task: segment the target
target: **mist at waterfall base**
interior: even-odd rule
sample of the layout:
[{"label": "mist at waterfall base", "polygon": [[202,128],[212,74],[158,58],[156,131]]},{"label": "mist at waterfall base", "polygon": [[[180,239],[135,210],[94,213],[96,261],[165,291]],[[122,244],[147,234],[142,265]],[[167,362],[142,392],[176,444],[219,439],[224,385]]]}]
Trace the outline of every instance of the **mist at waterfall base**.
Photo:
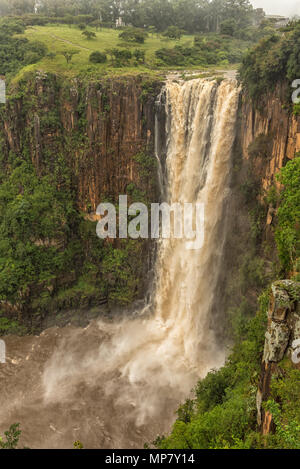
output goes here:
[{"label": "mist at waterfall base", "polygon": [[203,203],[205,207],[205,239],[203,249],[196,251],[185,250],[185,239],[160,239],[156,264],[157,278],[151,313],[138,312],[135,317],[116,322],[92,321],[86,329],[71,327],[47,329],[38,337],[7,337],[7,365],[0,367],[0,434],[15,422],[20,422],[22,431],[21,443],[32,448],[72,448],[74,440],[81,440],[86,448],[142,448],[145,442],[151,442],[156,436],[167,432],[176,417],[175,412],[178,405],[186,399],[199,378],[205,376],[210,369],[220,367],[224,362],[224,351],[215,336],[211,314],[219,271],[222,267],[222,257],[225,233],[221,228],[224,202],[230,195],[229,184],[231,152],[234,141],[239,92],[235,81],[225,80],[219,84],[215,81],[197,79],[181,84],[169,81],[164,90],[166,116],[167,155],[164,164],[167,177],[166,199],[170,204],[176,202]]}]

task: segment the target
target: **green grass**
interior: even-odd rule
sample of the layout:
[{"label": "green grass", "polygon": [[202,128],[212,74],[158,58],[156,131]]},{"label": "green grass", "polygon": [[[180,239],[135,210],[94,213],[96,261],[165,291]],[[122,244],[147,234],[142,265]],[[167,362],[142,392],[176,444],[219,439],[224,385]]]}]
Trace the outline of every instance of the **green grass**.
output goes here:
[{"label": "green grass", "polygon": [[[40,62],[23,68],[15,77],[13,81],[17,81],[22,77],[24,73],[37,70],[56,73],[71,77],[80,75],[80,74],[96,76],[107,75],[117,76],[130,74],[132,75],[144,73],[151,74],[157,74],[166,70],[177,69],[182,69],[186,71],[187,67],[157,67],[156,62],[155,51],[161,48],[172,48],[177,45],[192,47],[194,40],[194,35],[185,35],[178,41],[167,39],[161,36],[153,35],[149,35],[144,44],[128,44],[125,46],[133,52],[136,48],[145,50],[146,54],[146,65],[133,66],[133,65],[120,68],[114,68],[109,60],[106,64],[93,64],[89,62],[89,56],[94,51],[99,51],[103,52],[107,49],[124,46],[124,42],[119,38],[120,31],[109,29],[103,29],[97,32],[95,28],[87,28],[96,32],[96,39],[88,40],[82,35],[82,31],[76,26],[60,25],[50,25],[45,26],[40,26],[28,27],[24,35],[27,38],[31,41],[39,41],[44,43],[48,47],[48,52],[56,54],[54,57],[45,56]],[[67,64],[66,60],[60,52],[71,49],[79,51],[79,53],[73,56],[72,62]],[[199,70],[199,66],[189,66],[188,70]],[[236,66],[229,66],[220,68],[236,68]],[[202,66],[200,71],[210,67]]]},{"label": "green grass", "polygon": [[[138,48],[146,51],[146,65],[123,67],[120,69],[112,67],[111,63],[93,65],[89,61],[89,57],[92,51],[99,51],[103,52],[107,49],[121,46],[122,41],[119,37],[119,31],[110,29],[104,29],[97,31],[93,28],[88,28],[96,32],[97,38],[90,40],[85,39],[78,27],[74,26],[60,25],[48,25],[46,26],[40,26],[30,27],[26,30],[25,35],[30,41],[42,41],[48,48],[48,52],[57,54],[54,58],[46,57],[37,64],[31,65],[23,68],[16,78],[25,72],[40,69],[51,72],[62,73],[65,75],[73,76],[81,72],[102,73],[106,72],[110,74],[120,75],[120,74],[148,72],[155,68],[155,51],[163,47],[172,48],[177,44],[189,46],[193,44],[194,36],[184,36],[180,41],[170,40],[149,35],[144,44],[131,44],[126,46],[132,51]],[[79,50],[79,54],[74,56],[71,63],[67,64],[66,60],[61,54],[62,50]]]}]

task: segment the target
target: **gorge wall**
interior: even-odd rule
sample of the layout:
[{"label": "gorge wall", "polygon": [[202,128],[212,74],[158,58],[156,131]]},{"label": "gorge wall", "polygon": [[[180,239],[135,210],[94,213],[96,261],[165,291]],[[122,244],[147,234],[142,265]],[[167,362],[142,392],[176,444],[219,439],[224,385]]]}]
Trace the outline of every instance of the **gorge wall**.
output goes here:
[{"label": "gorge wall", "polygon": [[[300,151],[300,118],[293,115],[286,99],[291,99],[292,90],[282,83],[263,97],[258,107],[243,89],[241,94],[231,177],[232,196],[224,216],[224,227],[229,225],[230,236],[227,237],[225,253],[223,261],[224,269],[220,272],[219,289],[216,293],[216,309],[228,315],[229,321],[232,315],[251,316],[257,311],[257,300],[263,288],[281,276],[274,235],[278,202],[268,195],[274,186],[279,190],[280,184],[275,177],[282,167]],[[224,337],[224,328],[220,327],[220,337]]]},{"label": "gorge wall", "polygon": [[244,158],[248,159],[251,158],[251,144],[259,137],[263,135],[269,137],[268,147],[269,153],[266,158],[262,151],[260,153],[258,149],[254,164],[254,171],[258,171],[260,175],[263,189],[267,190],[273,182],[276,182],[275,175],[279,169],[283,167],[289,159],[293,159],[298,151],[300,151],[300,118],[293,115],[290,110],[287,104],[287,95],[291,104],[292,89],[289,90],[287,86],[282,84],[277,86],[275,90],[264,97],[258,110],[246,94],[243,95],[241,109],[241,140]]},{"label": "gorge wall", "polygon": [[[159,81],[143,77],[121,77],[110,80],[103,78],[93,82],[76,79],[69,81],[55,75],[39,73],[27,77],[15,87],[10,88],[6,106],[1,108],[0,118],[1,126],[2,181],[6,181],[16,168],[26,162],[33,165],[35,174],[42,185],[45,177],[52,177],[52,182],[69,202],[75,212],[74,220],[69,220],[66,210],[61,225],[65,233],[59,236],[33,233],[30,240],[45,250],[56,247],[57,254],[70,249],[71,266],[59,269],[53,266],[48,283],[42,280],[42,272],[10,295],[2,297],[2,309],[6,317],[17,318],[31,328],[40,328],[48,313],[70,308],[96,306],[111,303],[126,306],[135,300],[144,298],[151,278],[150,273],[153,263],[153,243],[143,240],[136,244],[114,241],[115,254],[109,248],[109,243],[101,247],[100,240],[95,240],[96,207],[102,202],[118,203],[119,194],[128,194],[129,203],[141,200],[146,203],[159,197],[154,141],[155,137],[155,101],[162,85]],[[116,271],[114,258],[118,254],[119,269],[123,271],[123,277],[120,284],[121,273]],[[19,181],[19,198],[28,190]],[[49,298],[41,304],[40,297],[45,294]],[[74,247],[79,240],[81,247]],[[87,264],[97,266],[90,269]]]},{"label": "gorge wall", "polygon": [[10,151],[17,155],[29,153],[39,175],[51,169],[51,162],[61,154],[72,168],[72,175],[79,209],[86,213],[95,212],[97,206],[104,197],[117,198],[119,194],[126,193],[127,186],[134,181],[141,189],[148,192],[152,189],[151,180],[143,181],[138,160],[133,158],[141,152],[147,152],[153,156],[154,150],[154,103],[162,83],[141,77],[130,77],[107,80],[103,79],[96,82],[86,82],[75,79],[71,82],[51,74],[44,75],[40,72],[35,77],[31,77],[19,84],[16,90],[11,90],[7,105],[1,116],[1,128],[3,128],[3,141],[2,150],[7,159]]},{"label": "gorge wall", "polygon": [[299,369],[298,359],[293,363],[291,359],[292,353],[296,354],[294,345],[299,338],[299,282],[291,280],[277,280],[275,276],[281,275],[279,270],[271,272],[269,266],[274,262],[278,264],[274,239],[274,228],[278,206],[278,201],[268,201],[267,194],[273,186],[280,190],[280,182],[276,179],[276,175],[289,161],[299,156],[300,148],[300,117],[293,115],[287,101],[292,91],[284,84],[276,86],[275,91],[264,96],[258,110],[244,93],[242,97],[239,139],[243,156],[243,165],[241,172],[254,181],[257,186],[255,192],[261,211],[261,233],[257,252],[264,262],[269,281],[273,281],[269,296],[268,321],[257,396],[257,419],[258,427],[264,436],[275,430],[275,424],[271,411],[267,410],[265,406],[269,399],[272,399],[271,382],[286,375],[286,369]]}]

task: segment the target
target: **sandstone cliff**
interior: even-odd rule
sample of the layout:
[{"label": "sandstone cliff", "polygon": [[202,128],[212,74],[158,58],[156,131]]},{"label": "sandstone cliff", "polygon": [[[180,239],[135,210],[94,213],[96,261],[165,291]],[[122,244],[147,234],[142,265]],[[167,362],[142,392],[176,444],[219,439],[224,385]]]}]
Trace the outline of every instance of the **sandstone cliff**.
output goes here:
[{"label": "sandstone cliff", "polygon": [[[53,247],[58,253],[68,250],[72,259],[69,269],[53,267],[48,282],[41,280],[43,274],[35,274],[35,281],[26,281],[19,290],[1,298],[5,316],[22,318],[34,316],[38,310],[42,317],[49,311],[81,306],[100,305],[110,300],[125,303],[144,298],[150,283],[149,272],[153,266],[152,244],[146,240],[132,244],[115,240],[114,247],[120,250],[112,253],[109,247],[101,246],[92,222],[96,221],[95,212],[99,203],[108,201],[117,204],[119,195],[128,194],[129,202],[138,200],[147,203],[159,199],[154,141],[155,137],[155,100],[162,86],[160,82],[145,76],[130,77],[100,78],[97,82],[79,78],[70,81],[57,75],[38,73],[28,76],[14,87],[10,87],[6,106],[0,109],[1,135],[1,181],[7,180],[14,169],[23,162],[33,163],[35,175],[41,180],[45,176],[51,175],[57,189],[71,202],[77,222],[70,220],[63,237],[48,239],[29,239],[32,243],[45,249]],[[20,183],[19,193],[21,197],[25,190]],[[118,267],[112,256],[119,256]],[[47,298],[46,303],[40,301],[44,294]],[[38,263],[32,270],[39,272]],[[26,242],[19,233],[21,243]],[[76,291],[68,291],[73,285]],[[56,299],[60,291],[61,298]],[[65,213],[66,222],[69,216]]]},{"label": "sandstone cliff", "polygon": [[246,160],[252,157],[249,153],[249,148],[259,136],[264,135],[270,138],[269,154],[266,159],[258,150],[253,161],[253,170],[257,172],[260,176],[263,189],[267,190],[273,182],[276,182],[275,176],[279,169],[283,167],[289,159],[293,159],[296,153],[300,151],[300,117],[295,117],[289,110],[285,102],[289,91],[285,85],[278,85],[272,93],[268,93],[263,99],[260,109],[255,108],[252,102],[245,93],[243,94],[241,108],[241,140],[243,155]]},{"label": "sandstone cliff", "polygon": [[133,157],[140,152],[146,152],[154,156],[154,106],[156,97],[161,87],[161,83],[142,77],[129,77],[106,80],[103,78],[96,82],[88,82],[76,79],[69,82],[54,75],[38,73],[35,77],[31,77],[12,91],[5,110],[1,116],[1,127],[3,131],[3,141],[2,150],[7,158],[11,151],[17,155],[29,152],[38,172],[48,171],[52,160],[61,154],[71,167],[76,189],[79,208],[85,212],[94,211],[102,198],[110,196],[114,198],[120,194],[126,193],[126,186],[133,181],[144,190],[151,191],[150,182],[142,179],[139,163]]},{"label": "sandstone cliff", "polygon": [[272,414],[263,408],[263,403],[267,401],[270,397],[270,388],[272,378],[281,374],[280,363],[286,356],[291,360],[292,365],[296,369],[300,369],[299,359],[300,347],[300,283],[289,280],[276,281],[272,286],[268,314],[268,328],[266,334],[260,381],[257,396],[258,424],[263,434],[268,434],[273,428]]},{"label": "sandstone cliff", "polygon": [[[260,109],[255,108],[245,93],[242,95],[241,112],[240,142],[243,156],[243,166],[247,167],[249,176],[250,172],[258,185],[257,196],[258,202],[263,208],[263,214],[262,237],[260,241],[259,251],[262,257],[266,257],[266,251],[260,247],[267,244],[274,245],[274,238],[273,224],[276,216],[277,206],[266,202],[265,197],[272,185],[281,188],[275,176],[284,165],[290,160],[295,158],[300,150],[300,118],[293,115],[286,104],[289,91],[285,85],[278,85],[274,91],[263,98]],[[257,395],[257,419],[259,428],[264,435],[273,431],[275,427],[271,413],[264,409],[264,405],[271,397],[271,380],[282,373],[280,364],[285,357],[292,361],[293,354],[295,355],[294,345],[300,337],[300,317],[299,304],[300,284],[291,280],[283,280],[272,283],[268,313],[268,325],[262,362],[261,372]],[[276,250],[275,245],[273,251],[267,257],[274,260]],[[299,370],[299,364],[292,365]]]}]

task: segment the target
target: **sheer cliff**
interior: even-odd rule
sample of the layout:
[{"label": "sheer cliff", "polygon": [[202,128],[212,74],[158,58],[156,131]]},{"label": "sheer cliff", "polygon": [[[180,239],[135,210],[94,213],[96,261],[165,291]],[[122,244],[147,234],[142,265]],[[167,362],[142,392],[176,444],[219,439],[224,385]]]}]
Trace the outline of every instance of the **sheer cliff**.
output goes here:
[{"label": "sheer cliff", "polygon": [[[103,243],[95,237],[95,211],[99,203],[106,201],[117,203],[119,194],[128,195],[129,201],[143,201],[147,203],[157,197],[158,189],[154,143],[155,133],[155,101],[162,84],[145,76],[93,81],[76,79],[69,81],[56,75],[38,73],[21,81],[15,88],[11,87],[6,106],[1,107],[1,181],[3,185],[3,228],[5,232],[6,246],[4,253],[6,267],[2,273],[1,297],[2,309],[7,317],[26,322],[27,327],[39,327],[49,311],[107,304],[129,305],[135,300],[144,298],[151,279],[153,245],[148,241]],[[12,205],[16,208],[15,217],[16,223],[21,212],[27,206],[26,216],[15,226],[6,220],[12,215]],[[27,256],[31,265],[24,269],[24,250],[36,250]],[[19,279],[16,265],[25,270]],[[48,204],[41,199],[49,192]],[[15,249],[16,242],[22,247],[21,251]]]}]

